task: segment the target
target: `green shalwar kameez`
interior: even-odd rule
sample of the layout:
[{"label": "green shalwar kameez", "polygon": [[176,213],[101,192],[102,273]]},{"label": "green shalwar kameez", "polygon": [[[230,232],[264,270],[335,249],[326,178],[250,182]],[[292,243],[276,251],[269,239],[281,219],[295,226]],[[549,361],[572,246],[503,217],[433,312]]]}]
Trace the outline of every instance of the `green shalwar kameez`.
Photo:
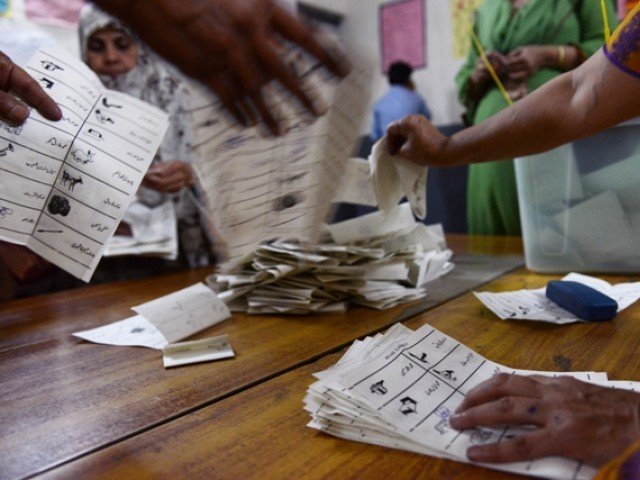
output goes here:
[{"label": "green shalwar kameez", "polygon": [[[531,0],[515,14],[510,0],[487,0],[477,12],[474,28],[485,51],[497,51],[506,54],[518,47],[532,45],[576,45],[586,57],[590,56],[604,44],[604,30],[600,0]],[[513,159],[474,165],[470,166],[467,194],[467,214],[469,233],[493,235],[521,235]],[[507,107],[506,102],[493,82],[481,100],[473,102],[466,96],[467,86],[479,54],[472,48],[456,79],[459,96],[467,109],[468,117],[475,125]],[[528,79],[528,92],[532,91],[562,73],[557,70],[541,69]],[[607,0],[609,22],[616,21],[611,1]]]}]

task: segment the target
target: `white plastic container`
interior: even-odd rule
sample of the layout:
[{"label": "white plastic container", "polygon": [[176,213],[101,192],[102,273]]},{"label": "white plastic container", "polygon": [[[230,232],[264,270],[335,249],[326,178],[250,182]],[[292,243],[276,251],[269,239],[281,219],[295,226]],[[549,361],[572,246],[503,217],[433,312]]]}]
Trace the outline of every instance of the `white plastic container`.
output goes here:
[{"label": "white plastic container", "polygon": [[555,273],[574,271],[593,272],[640,273],[640,123],[636,120],[542,154],[516,159],[516,176],[527,267],[533,271]]}]

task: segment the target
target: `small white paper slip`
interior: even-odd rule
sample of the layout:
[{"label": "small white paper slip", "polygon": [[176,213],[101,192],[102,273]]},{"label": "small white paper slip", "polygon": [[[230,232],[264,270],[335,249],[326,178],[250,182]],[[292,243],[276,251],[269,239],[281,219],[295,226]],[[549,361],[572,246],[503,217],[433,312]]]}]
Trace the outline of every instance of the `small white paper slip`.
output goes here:
[{"label": "small white paper slip", "polygon": [[[510,319],[532,320],[543,321],[556,324],[564,324],[582,322],[578,317],[563,309],[547,298],[544,287],[536,290],[521,290],[510,292],[493,293],[487,292],[474,292],[475,296],[487,307],[503,320]],[[622,311],[640,298],[640,282],[628,283],[623,283],[612,285],[603,280],[578,273],[570,273],[561,280],[578,282],[595,289],[612,298],[618,302],[618,311]]]},{"label": "small white paper slip", "polygon": [[425,166],[419,165],[388,153],[387,137],[385,136],[374,145],[370,158],[371,172],[373,186],[380,211],[389,212],[406,196],[409,200],[413,214],[423,220],[426,216],[426,191],[428,170]]},{"label": "small white paper slip", "polygon": [[137,313],[143,316],[159,330],[170,344],[188,337],[206,328],[216,324],[230,317],[231,315],[225,303],[209,288],[201,282],[192,286],[138,306],[131,308]]},{"label": "small white paper slip", "polygon": [[163,363],[165,368],[169,368],[188,364],[199,363],[235,357],[235,353],[228,341],[228,334],[225,335],[193,341],[166,345],[163,349]]},{"label": "small white paper slip", "polygon": [[163,348],[168,342],[155,326],[142,316],[138,315],[94,329],[73,333],[72,335],[91,342],[108,345],[125,346],[139,346],[151,348],[159,350]]}]

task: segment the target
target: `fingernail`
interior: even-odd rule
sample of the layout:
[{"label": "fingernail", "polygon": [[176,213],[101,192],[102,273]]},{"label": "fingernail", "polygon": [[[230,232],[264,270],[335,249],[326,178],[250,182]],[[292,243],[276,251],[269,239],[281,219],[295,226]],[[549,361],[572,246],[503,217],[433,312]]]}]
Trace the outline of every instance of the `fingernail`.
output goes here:
[{"label": "fingernail", "polygon": [[28,118],[29,114],[29,109],[25,105],[21,104],[16,104],[8,113],[8,117],[10,121],[18,123],[22,123]]},{"label": "fingernail", "polygon": [[469,460],[477,462],[482,462],[484,456],[482,447],[478,446],[472,446],[467,449],[467,456]]},{"label": "fingernail", "polygon": [[450,417],[449,422],[450,426],[455,429],[456,429],[460,422],[462,422],[464,417],[464,414],[459,414],[457,413]]},{"label": "fingernail", "polygon": [[58,105],[57,104],[55,104],[52,110],[53,116],[55,120],[60,120],[62,117],[62,111]]}]

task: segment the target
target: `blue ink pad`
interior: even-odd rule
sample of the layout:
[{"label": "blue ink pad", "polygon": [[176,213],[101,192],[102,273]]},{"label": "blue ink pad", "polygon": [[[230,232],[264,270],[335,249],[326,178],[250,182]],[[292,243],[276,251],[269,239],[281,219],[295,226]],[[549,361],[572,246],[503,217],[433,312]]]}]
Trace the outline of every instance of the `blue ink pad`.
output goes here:
[{"label": "blue ink pad", "polygon": [[595,322],[611,320],[616,316],[618,309],[618,304],[615,300],[592,288],[581,283],[570,281],[551,281],[547,284],[546,291],[546,296],[562,308],[572,313],[581,319],[590,322]]}]

